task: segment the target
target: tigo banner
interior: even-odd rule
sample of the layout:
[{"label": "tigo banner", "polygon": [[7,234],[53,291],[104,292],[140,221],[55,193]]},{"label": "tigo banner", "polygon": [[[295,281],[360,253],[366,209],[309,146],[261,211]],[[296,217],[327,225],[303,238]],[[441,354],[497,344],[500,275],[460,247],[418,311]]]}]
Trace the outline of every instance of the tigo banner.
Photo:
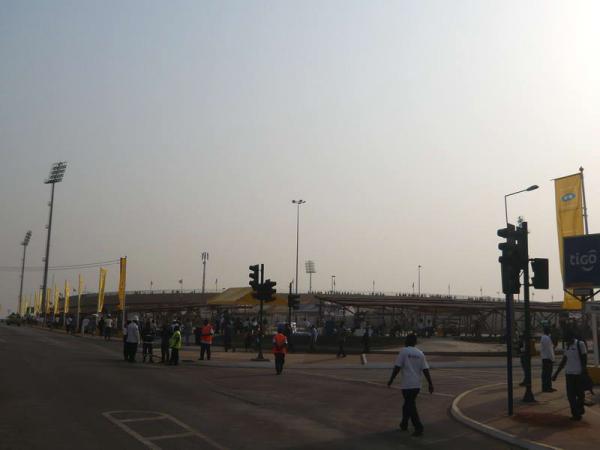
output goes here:
[{"label": "tigo banner", "polygon": [[[581,173],[555,179],[555,197],[557,217],[557,226],[559,245],[559,258],[561,266],[561,272],[564,281],[563,246],[563,238],[573,236],[584,235],[582,191],[582,175]],[[565,292],[563,305],[563,309],[572,310],[581,310],[582,306],[581,302],[570,294]]]},{"label": "tigo banner", "polygon": [[68,314],[69,313],[70,291],[70,287],[69,282],[65,279],[64,294],[65,303],[64,308],[64,314]]},{"label": "tigo banner", "polygon": [[120,275],[118,295],[119,302],[118,306],[118,310],[123,311],[125,307],[125,301],[126,279],[126,266],[127,260],[125,256],[120,259]]},{"label": "tigo banner", "polygon": [[107,270],[103,268],[100,268],[99,281],[98,302],[97,313],[101,313],[104,307],[104,297],[105,285]]}]

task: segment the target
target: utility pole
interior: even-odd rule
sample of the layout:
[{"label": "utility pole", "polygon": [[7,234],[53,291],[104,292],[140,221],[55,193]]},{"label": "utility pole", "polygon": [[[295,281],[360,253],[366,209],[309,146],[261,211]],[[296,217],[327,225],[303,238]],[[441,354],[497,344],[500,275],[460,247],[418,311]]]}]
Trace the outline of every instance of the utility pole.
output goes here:
[{"label": "utility pole", "polygon": [[307,202],[301,199],[299,200],[292,200],[292,203],[297,205],[297,243],[296,254],[295,277],[295,293],[298,294],[298,270],[299,248],[299,216],[300,206],[305,203]]},{"label": "utility pole", "polygon": [[524,328],[525,350],[526,355],[525,362],[525,393],[523,398],[523,402],[534,402],[535,400],[531,386],[531,323],[530,312],[530,291],[529,268],[528,241],[528,225],[525,221],[521,223],[522,238],[523,242],[522,249],[524,253],[521,257],[525,263],[523,268],[524,286],[524,316],[525,324]]}]

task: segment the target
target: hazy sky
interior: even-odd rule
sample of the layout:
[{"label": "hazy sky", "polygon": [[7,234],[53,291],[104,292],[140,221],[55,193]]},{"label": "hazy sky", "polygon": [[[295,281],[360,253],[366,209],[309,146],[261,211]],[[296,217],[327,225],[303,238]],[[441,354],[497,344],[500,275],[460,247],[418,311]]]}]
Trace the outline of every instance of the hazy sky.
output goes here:
[{"label": "hazy sky", "polygon": [[[43,182],[53,161],[69,161],[64,183],[57,184],[51,264],[78,264],[129,256],[129,289],[176,288],[181,277],[186,289],[201,286],[201,252],[210,252],[206,282],[209,288],[247,285],[248,264],[264,262],[269,276],[285,291],[295,268],[296,209],[290,200],[302,198],[300,247],[301,291],[309,287],[302,263],[311,258],[317,265],[312,287],[328,290],[334,273],[338,290],[371,290],[374,279],[377,290],[410,292],[421,263],[423,292],[469,294],[497,295],[500,284],[496,230],[504,225],[503,195],[537,183],[541,189],[509,199],[510,220],[522,214],[529,221],[531,256],[551,258],[551,291],[538,291],[534,300],[561,298],[552,178],[585,169],[591,233],[597,231],[600,182],[600,3],[591,1],[221,1],[0,1],[0,266],[19,266],[24,232],[33,230],[27,265],[42,265],[50,189]],[[0,304],[14,310],[18,293],[18,273],[0,271]],[[25,293],[30,294],[43,278],[40,272],[26,274]],[[84,271],[88,291],[97,289],[97,271]],[[55,272],[57,285],[78,278],[75,272]],[[109,271],[108,288],[117,287],[117,269]]]}]

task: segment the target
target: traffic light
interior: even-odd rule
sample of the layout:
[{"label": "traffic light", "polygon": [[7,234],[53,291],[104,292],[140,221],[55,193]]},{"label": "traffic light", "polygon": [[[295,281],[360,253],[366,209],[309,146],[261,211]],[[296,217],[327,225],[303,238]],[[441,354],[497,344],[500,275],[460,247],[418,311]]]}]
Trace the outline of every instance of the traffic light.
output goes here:
[{"label": "traffic light", "polygon": [[505,294],[518,294],[520,291],[520,271],[524,268],[527,263],[527,248],[526,231],[519,229],[515,229],[515,225],[507,224],[507,228],[499,229],[497,232],[498,236],[506,239],[506,242],[498,244],[498,248],[502,251],[502,256],[498,257],[501,264],[502,284],[502,289]]},{"label": "traffic light", "polygon": [[299,309],[300,303],[300,295],[296,294],[289,294],[288,297],[288,308],[292,308],[296,310]]},{"label": "traffic light", "polygon": [[262,289],[263,300],[266,301],[270,301],[275,300],[276,289],[274,289],[274,286],[276,286],[276,282],[272,281],[268,278],[261,287]]},{"label": "traffic light", "polygon": [[534,288],[539,289],[549,289],[548,259],[542,258],[534,258],[531,262],[532,272],[533,270],[532,284]]},{"label": "traffic light", "polygon": [[257,291],[259,286],[259,265],[252,265],[248,267],[250,271],[249,276],[250,280],[249,285],[252,287],[253,291]]}]

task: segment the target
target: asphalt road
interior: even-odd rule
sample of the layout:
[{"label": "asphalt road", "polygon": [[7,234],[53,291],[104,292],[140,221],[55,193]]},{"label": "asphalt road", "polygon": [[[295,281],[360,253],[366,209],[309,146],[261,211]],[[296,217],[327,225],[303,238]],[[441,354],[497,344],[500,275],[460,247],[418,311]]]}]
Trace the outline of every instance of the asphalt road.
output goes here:
[{"label": "asphalt road", "polygon": [[415,448],[506,449],[507,445],[469,429],[451,419],[448,410],[455,395],[474,386],[502,380],[504,373],[498,369],[438,369],[432,371],[437,393],[419,395],[418,406],[425,428],[425,435],[418,439],[398,430],[402,401],[401,390],[386,388],[389,370],[367,369],[321,369],[301,368],[285,370],[283,376],[276,376],[271,362],[263,369],[200,366],[198,362],[184,363],[177,367],[123,362],[120,344],[82,338],[36,329],[0,326],[0,449],[214,449],[276,449],[389,449]]}]

